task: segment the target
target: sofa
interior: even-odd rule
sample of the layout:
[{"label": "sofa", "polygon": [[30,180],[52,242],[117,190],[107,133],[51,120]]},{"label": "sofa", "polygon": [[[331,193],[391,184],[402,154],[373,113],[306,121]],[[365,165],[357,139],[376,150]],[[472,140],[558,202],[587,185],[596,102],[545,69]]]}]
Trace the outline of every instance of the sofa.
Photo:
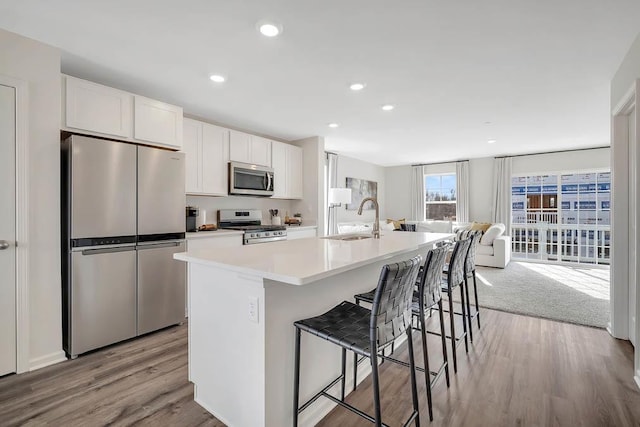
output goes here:
[{"label": "sofa", "polygon": [[[511,255],[511,237],[504,235],[505,229],[505,225],[500,223],[495,224],[490,224],[487,230],[483,232],[483,235],[477,247],[476,254],[476,265],[483,266],[501,268],[505,268],[510,261]],[[473,228],[473,224],[458,230],[461,231]]]}]

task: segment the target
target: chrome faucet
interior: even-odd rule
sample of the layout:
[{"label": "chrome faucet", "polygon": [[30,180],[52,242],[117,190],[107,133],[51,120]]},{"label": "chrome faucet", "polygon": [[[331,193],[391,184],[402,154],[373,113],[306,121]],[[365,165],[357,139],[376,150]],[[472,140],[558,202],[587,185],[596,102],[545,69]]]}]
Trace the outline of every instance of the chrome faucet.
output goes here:
[{"label": "chrome faucet", "polygon": [[380,238],[379,212],[379,205],[377,199],[372,197],[367,197],[361,201],[361,203],[357,212],[358,215],[362,215],[363,206],[366,202],[370,201],[374,204],[375,210],[375,221],[373,225],[373,229],[372,232],[373,238],[378,239]]}]

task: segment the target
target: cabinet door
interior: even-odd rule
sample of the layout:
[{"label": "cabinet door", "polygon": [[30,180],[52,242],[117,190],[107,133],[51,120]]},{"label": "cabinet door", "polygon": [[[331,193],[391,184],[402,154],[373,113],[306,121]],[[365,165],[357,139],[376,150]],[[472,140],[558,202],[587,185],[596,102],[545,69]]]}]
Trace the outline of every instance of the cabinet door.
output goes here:
[{"label": "cabinet door", "polygon": [[303,199],[303,185],[304,181],[303,174],[303,149],[300,147],[289,145],[288,150],[287,162],[288,174],[287,172],[289,198],[296,199]]},{"label": "cabinet door", "polygon": [[287,161],[287,146],[289,145],[280,142],[272,141],[272,166],[274,170],[274,191],[273,198],[288,198],[287,184],[288,180]]},{"label": "cabinet door", "polygon": [[251,154],[251,135],[249,134],[233,130],[230,130],[229,145],[230,160],[235,162],[252,163]]},{"label": "cabinet door", "polygon": [[131,138],[132,94],[87,81],[68,76],[63,77],[65,99],[63,127],[84,130],[96,133]]},{"label": "cabinet door", "polygon": [[182,108],[144,97],[136,95],[134,97],[134,131],[133,138],[139,140],[178,149],[182,149],[183,115]]},{"label": "cabinet door", "polygon": [[257,136],[251,136],[251,162],[258,165],[271,166],[271,141],[265,138]]},{"label": "cabinet door", "polygon": [[202,123],[189,119],[184,119],[183,128],[183,151],[186,159],[185,164],[186,177],[185,186],[186,193],[193,194],[197,194],[203,192],[202,173]]},{"label": "cabinet door", "polygon": [[202,157],[202,192],[206,194],[219,195],[227,195],[228,191],[228,173],[229,151],[229,130],[216,126],[207,124],[203,124]]}]

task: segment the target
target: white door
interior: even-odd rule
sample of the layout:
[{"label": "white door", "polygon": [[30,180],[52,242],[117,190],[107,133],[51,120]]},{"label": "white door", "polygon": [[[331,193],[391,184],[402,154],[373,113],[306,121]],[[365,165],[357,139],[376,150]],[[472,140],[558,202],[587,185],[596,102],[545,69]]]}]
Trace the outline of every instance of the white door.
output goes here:
[{"label": "white door", "polygon": [[15,254],[15,152],[16,130],[15,126],[16,90],[12,87],[0,85],[0,273],[0,326],[0,375],[16,372],[16,293]]},{"label": "white door", "polygon": [[632,184],[628,186],[629,190],[629,249],[628,253],[629,257],[629,334],[630,340],[635,347],[636,327],[636,291],[639,271],[637,255],[638,243],[638,224],[637,215],[639,212],[637,206],[638,199],[637,195],[638,185],[638,148],[636,144],[636,135],[635,108],[629,115],[629,175],[629,182]]}]

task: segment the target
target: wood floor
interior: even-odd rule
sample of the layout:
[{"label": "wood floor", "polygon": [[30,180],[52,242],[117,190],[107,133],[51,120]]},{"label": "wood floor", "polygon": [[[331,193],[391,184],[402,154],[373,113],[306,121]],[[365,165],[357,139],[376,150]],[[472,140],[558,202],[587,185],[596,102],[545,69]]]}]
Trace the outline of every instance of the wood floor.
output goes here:
[{"label": "wood floor", "polygon": [[[640,426],[640,394],[632,378],[632,348],[629,343],[615,340],[602,330],[483,309],[483,329],[475,332],[474,342],[467,356],[462,345],[457,349],[460,356],[458,374],[452,375],[451,387],[447,389],[443,378],[434,389],[434,422],[428,423],[424,379],[418,375],[422,425],[443,426]],[[187,325],[166,330],[31,373],[0,378],[0,426],[101,426],[105,425],[194,426],[223,426],[193,401],[193,388],[187,379]],[[411,403],[407,369],[386,362],[381,368],[383,416],[385,423],[398,426],[409,412]],[[338,407],[324,419],[320,426],[371,426],[368,422]],[[370,380],[366,379],[347,400],[372,414]],[[429,337],[432,365],[439,360],[438,337]],[[407,357],[402,347],[395,353],[401,358]],[[416,359],[421,360],[420,345],[416,345]]]}]

